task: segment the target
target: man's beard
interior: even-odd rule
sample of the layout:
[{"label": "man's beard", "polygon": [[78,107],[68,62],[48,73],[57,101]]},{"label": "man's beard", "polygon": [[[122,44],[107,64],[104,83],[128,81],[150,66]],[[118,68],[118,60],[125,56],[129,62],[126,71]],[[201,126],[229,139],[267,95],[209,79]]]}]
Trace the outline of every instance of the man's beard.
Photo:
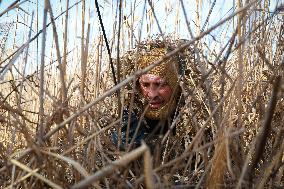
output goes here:
[{"label": "man's beard", "polygon": [[175,108],[176,106],[176,102],[175,98],[170,98],[172,99],[168,102],[164,104],[159,108],[155,109],[153,109],[149,107],[148,108],[145,114],[145,117],[151,119],[156,120],[160,120],[167,119],[172,112]]}]

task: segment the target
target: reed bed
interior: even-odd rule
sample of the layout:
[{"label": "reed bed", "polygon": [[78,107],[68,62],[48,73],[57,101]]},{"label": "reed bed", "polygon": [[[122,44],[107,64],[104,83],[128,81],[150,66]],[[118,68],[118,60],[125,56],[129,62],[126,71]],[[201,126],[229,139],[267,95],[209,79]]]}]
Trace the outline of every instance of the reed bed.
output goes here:
[{"label": "reed bed", "polygon": [[[262,1],[234,1],[228,12],[216,22],[216,8],[221,2],[216,0],[211,2],[196,0],[193,7],[187,0],[173,1],[87,1],[83,0],[37,1],[16,0],[7,5],[0,1],[0,34],[0,90],[0,188],[188,188],[284,188],[283,166],[284,136],[283,128],[284,110],[283,92],[284,6],[278,2]],[[110,133],[121,125],[121,113],[127,102],[126,96],[132,95],[134,80],[173,55],[190,48],[195,61],[187,63],[184,80],[180,82],[185,102],[175,123],[181,126],[181,136],[186,144],[177,140],[170,143],[171,138],[165,138],[163,145],[157,151],[166,150],[162,157],[152,152],[146,144],[130,151],[119,151],[118,147],[111,141]],[[160,60],[144,69],[128,72],[126,63],[121,58],[138,43],[146,39],[154,34],[159,34],[161,38],[181,39],[186,38],[185,42]],[[211,133],[208,140],[206,136],[207,131]],[[275,7],[269,8],[274,3]]]}]

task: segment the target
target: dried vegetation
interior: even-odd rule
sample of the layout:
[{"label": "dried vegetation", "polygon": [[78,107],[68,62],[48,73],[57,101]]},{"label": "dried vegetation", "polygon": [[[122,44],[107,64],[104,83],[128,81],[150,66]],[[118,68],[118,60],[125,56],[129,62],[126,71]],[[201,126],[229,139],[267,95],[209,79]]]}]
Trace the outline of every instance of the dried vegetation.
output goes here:
[{"label": "dried vegetation", "polygon": [[[196,12],[191,16],[187,1],[180,0],[172,4],[165,0],[167,14],[175,9],[175,31],[171,36],[176,39],[186,31],[189,40],[164,57],[168,58],[191,46],[194,50],[195,62],[187,66],[186,77],[180,82],[185,102],[175,123],[185,129],[178,139],[171,141],[170,137],[163,139],[164,147],[155,150],[164,152],[162,156],[158,153],[150,153],[151,149],[144,144],[140,147],[128,152],[119,151],[110,140],[109,133],[114,127],[119,128],[121,110],[124,106],[125,87],[150,68],[140,70],[125,78],[126,71],[122,61],[114,61],[141,40],[146,33],[151,35],[156,25],[158,33],[167,33],[167,27],[160,24],[161,20],[156,1],[112,1],[78,1],[74,2],[64,1],[29,1],[16,0],[1,10],[0,38],[0,188],[172,188],[284,188],[283,130],[284,108],[283,93],[284,5],[276,2],[276,8],[272,11],[268,9],[270,1],[236,1],[229,13],[218,22],[211,23],[216,1],[209,3],[209,12],[201,11],[205,1],[196,1]],[[115,17],[113,23],[104,23],[104,6],[111,6]],[[27,4],[37,8],[35,14],[25,8]],[[139,4],[144,7],[142,13],[135,12]],[[144,28],[134,22],[145,19]],[[92,10],[97,20],[90,24]],[[201,14],[208,14],[205,20],[201,22]],[[70,31],[75,29],[77,37],[71,36]],[[15,19],[11,22],[4,22],[9,16]],[[211,133],[210,140],[205,139],[207,131]],[[179,140],[183,137],[187,142],[185,146]],[[74,26],[68,22],[78,18]],[[52,11],[60,6],[59,14]],[[100,32],[93,32],[96,27],[100,27]],[[113,28],[112,34],[108,35],[109,28]],[[68,14],[76,9],[76,14]],[[26,28],[20,30],[22,24]],[[0,0],[0,6],[5,5]],[[162,62],[158,61],[152,67]]]}]

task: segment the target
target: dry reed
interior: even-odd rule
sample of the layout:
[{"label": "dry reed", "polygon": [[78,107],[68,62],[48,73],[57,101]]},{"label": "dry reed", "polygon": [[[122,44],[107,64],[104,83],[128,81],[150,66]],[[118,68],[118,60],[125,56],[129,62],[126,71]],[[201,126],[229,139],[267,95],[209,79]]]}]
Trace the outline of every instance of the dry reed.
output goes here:
[{"label": "dry reed", "polygon": [[[269,8],[269,1],[237,1],[228,14],[216,22],[212,18],[220,1],[207,2],[195,0],[195,14],[191,11],[186,0],[164,2],[166,13],[161,15],[161,2],[152,0],[128,2],[121,0],[116,2],[102,1],[57,1],[45,0],[42,8],[38,2],[16,0],[1,10],[0,35],[0,159],[0,188],[171,188],[284,188],[284,166],[283,162],[284,140],[283,123],[284,107],[283,94],[284,28],[283,5],[276,2],[276,8],[272,12]],[[133,140],[127,147],[128,151],[121,151],[111,141],[110,133],[116,128],[120,134],[121,115],[126,102],[124,97],[130,93],[130,110],[133,107],[136,79],[156,66],[189,48],[193,48],[195,61],[186,65],[185,77],[180,81],[184,102],[172,124],[170,129],[182,125],[181,135],[174,138],[169,130],[162,140],[162,146],[157,149],[151,149],[144,143],[134,150],[130,150]],[[135,70],[129,76],[125,63],[120,58],[137,43],[155,33],[160,33],[164,41],[171,30],[171,20],[173,20],[175,33],[170,34],[173,40],[187,36],[188,40],[143,70]],[[106,10],[110,10],[112,18],[106,21]],[[7,19],[14,18],[12,23],[2,23],[2,18]],[[177,16],[166,21],[162,20],[173,15]],[[29,7],[35,7],[36,17]],[[29,19],[21,20],[22,14]],[[209,11],[202,11],[207,5]],[[62,17],[62,27],[58,21]]]}]

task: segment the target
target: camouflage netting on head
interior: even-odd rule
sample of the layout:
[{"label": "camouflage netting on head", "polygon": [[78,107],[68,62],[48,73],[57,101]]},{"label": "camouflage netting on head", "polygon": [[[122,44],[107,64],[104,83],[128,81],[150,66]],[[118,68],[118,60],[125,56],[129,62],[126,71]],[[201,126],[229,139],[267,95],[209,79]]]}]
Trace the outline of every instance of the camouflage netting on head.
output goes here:
[{"label": "camouflage netting on head", "polygon": [[[176,99],[177,101],[177,107],[175,115],[175,120],[177,135],[186,138],[194,133],[202,126],[209,114],[208,109],[204,103],[205,95],[205,91],[202,83],[201,74],[196,61],[193,43],[186,48],[174,55],[167,61],[160,64],[147,73],[158,75],[166,78],[170,85],[178,90],[179,92]],[[133,74],[135,71],[140,70],[157,61],[161,60],[163,56],[172,51],[177,49],[188,41],[183,39],[173,39],[170,37],[164,37],[158,36],[139,43],[134,49],[124,54],[120,61],[121,65],[125,71],[122,77],[126,77]],[[133,103],[133,109],[142,115],[144,102],[139,93],[138,83],[136,81],[135,88],[131,82],[126,88],[125,95],[125,104],[128,106]],[[131,98],[132,94],[134,94],[134,104]]]}]

